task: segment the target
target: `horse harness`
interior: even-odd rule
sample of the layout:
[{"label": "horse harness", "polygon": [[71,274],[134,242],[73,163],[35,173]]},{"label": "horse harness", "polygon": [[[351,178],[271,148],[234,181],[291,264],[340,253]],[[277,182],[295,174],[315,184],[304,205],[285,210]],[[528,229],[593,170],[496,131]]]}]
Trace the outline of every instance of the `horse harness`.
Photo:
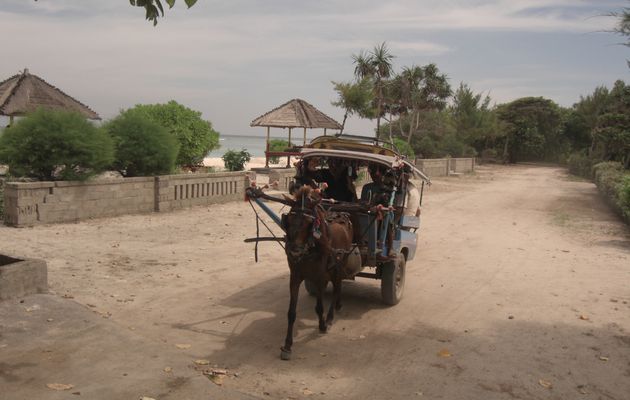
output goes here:
[{"label": "horse harness", "polygon": [[[289,214],[298,214],[313,220],[310,234],[304,252],[297,257],[296,262],[304,261],[318,256],[317,248],[317,241],[322,237],[322,229],[326,230],[327,237],[330,238],[330,225],[334,223],[344,225],[352,231],[352,223],[348,213],[344,212],[326,212],[322,206],[318,204],[311,210],[302,207],[299,211],[291,210]],[[328,270],[336,269],[339,271],[345,263],[352,250],[348,250],[336,248],[331,248],[332,252],[332,258],[328,263]],[[319,217],[320,214],[315,210],[318,209],[324,213],[325,217],[323,220]],[[283,216],[283,225],[286,225],[286,216]]]}]

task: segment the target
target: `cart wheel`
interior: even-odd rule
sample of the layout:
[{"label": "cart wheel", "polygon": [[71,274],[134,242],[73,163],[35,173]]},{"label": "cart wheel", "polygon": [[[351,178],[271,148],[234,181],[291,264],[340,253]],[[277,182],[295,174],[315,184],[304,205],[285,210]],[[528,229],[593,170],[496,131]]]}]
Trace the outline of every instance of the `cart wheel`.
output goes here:
[{"label": "cart wheel", "polygon": [[[317,284],[309,280],[304,280],[304,285],[307,292],[312,296],[316,296],[317,294]],[[326,287],[324,287],[324,291],[325,290],[328,284],[327,282]]]},{"label": "cart wheel", "polygon": [[405,271],[406,261],[403,254],[398,254],[396,260],[385,263],[382,267],[381,288],[381,293],[383,302],[388,305],[395,305],[399,303],[403,295],[405,279]]}]

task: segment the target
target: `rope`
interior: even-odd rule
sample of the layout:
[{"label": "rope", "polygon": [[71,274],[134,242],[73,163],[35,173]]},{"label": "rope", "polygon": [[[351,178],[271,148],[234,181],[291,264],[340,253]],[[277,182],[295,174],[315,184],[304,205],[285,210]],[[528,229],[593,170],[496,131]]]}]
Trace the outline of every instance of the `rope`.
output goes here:
[{"label": "rope", "polygon": [[[278,239],[278,238],[265,222],[259,215],[257,211],[253,205],[251,200],[247,199],[254,212],[256,217],[256,238],[259,239],[259,222],[263,224],[271,234],[274,238]],[[255,262],[258,262],[258,247],[259,241],[257,240],[256,242],[254,252],[255,250]],[[285,247],[280,241],[276,240],[276,241],[283,249],[284,251]]]}]

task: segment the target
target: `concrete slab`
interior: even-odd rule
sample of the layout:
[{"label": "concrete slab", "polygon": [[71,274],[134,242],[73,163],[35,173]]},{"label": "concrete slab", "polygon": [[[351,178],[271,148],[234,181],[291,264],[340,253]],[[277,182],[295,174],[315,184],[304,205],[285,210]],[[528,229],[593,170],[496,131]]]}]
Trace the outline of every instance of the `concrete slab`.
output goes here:
[{"label": "concrete slab", "polygon": [[[109,320],[72,300],[44,294],[27,296],[22,300],[10,300],[0,303],[0,396],[3,400],[40,399],[82,398],[91,399],[138,399],[144,396],[156,399],[253,399],[250,396],[216,385],[195,368],[194,360],[204,358],[202,354],[191,354],[189,350],[178,350],[173,343],[155,342]],[[52,383],[69,384],[74,386],[66,391],[56,391],[46,386]],[[240,378],[228,375],[226,381]]]},{"label": "concrete slab", "polygon": [[47,273],[47,266],[45,261],[36,259],[21,259],[7,256],[0,254],[0,301],[24,296],[37,293],[45,293],[48,291]]}]

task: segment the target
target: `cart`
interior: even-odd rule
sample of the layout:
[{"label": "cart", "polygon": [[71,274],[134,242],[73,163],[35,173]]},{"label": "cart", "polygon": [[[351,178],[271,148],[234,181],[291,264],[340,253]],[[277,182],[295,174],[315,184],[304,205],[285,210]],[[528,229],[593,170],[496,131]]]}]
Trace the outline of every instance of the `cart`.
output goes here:
[{"label": "cart", "polygon": [[[366,181],[368,168],[372,171],[378,168],[384,172],[378,183],[365,183],[371,188],[378,186],[378,195],[360,198],[339,200],[325,197],[322,204],[325,209],[333,211],[342,211],[349,214],[356,232],[352,250],[346,263],[352,263],[356,271],[350,279],[358,277],[381,280],[382,301],[388,305],[398,304],[403,297],[406,269],[406,263],[414,258],[417,248],[417,237],[420,226],[420,209],[425,186],[430,184],[430,179],[397,151],[393,144],[362,136],[339,135],[335,136],[323,136],[313,139],[310,144],[301,149],[299,160],[296,164],[296,174],[289,192],[293,192],[301,185],[317,185],[326,194],[332,184],[339,184],[338,180],[331,180],[333,165],[337,169],[341,166],[352,190],[356,190],[353,185],[357,182]],[[282,200],[265,194],[258,187],[247,188],[246,198],[256,204],[282,229],[282,216],[277,215],[264,201]],[[282,243],[282,237],[259,237],[259,219],[257,212],[257,237],[245,240],[256,243],[256,259],[258,242],[272,240]],[[304,285],[310,294],[316,293],[315,285],[307,280]]]}]

